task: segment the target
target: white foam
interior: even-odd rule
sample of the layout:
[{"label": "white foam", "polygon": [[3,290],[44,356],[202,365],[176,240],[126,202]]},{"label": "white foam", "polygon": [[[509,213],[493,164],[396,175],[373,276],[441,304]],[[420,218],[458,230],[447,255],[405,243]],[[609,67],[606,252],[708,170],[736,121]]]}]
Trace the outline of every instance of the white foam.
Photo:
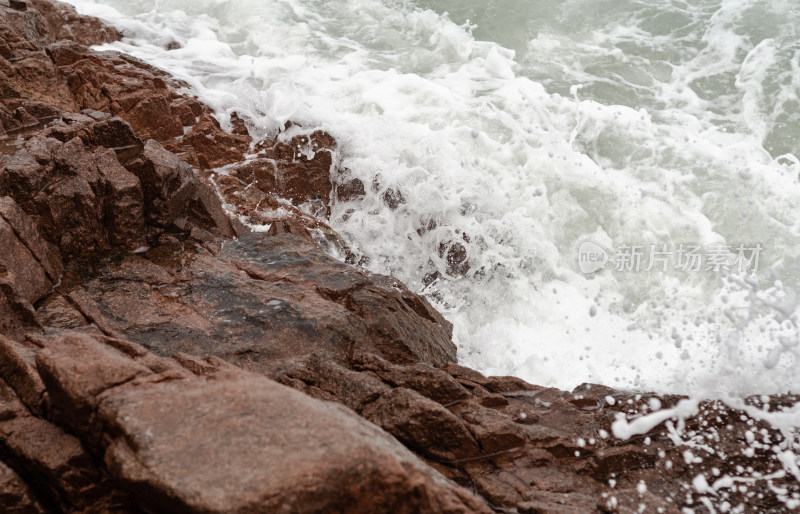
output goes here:
[{"label": "white foam", "polygon": [[683,399],[673,408],[660,410],[656,412],[636,418],[631,421],[626,420],[624,414],[620,413],[619,419],[615,420],[612,424],[612,431],[615,437],[622,440],[626,440],[635,435],[645,434],[661,423],[672,418],[685,418],[696,415],[698,411],[699,401],[692,399]]}]

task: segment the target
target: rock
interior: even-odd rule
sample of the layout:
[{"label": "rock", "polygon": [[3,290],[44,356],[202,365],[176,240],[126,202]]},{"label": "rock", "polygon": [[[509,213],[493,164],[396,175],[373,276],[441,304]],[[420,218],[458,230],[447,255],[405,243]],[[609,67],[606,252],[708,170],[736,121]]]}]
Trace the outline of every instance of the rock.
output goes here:
[{"label": "rock", "polygon": [[15,338],[22,338],[27,333],[41,331],[41,326],[37,319],[36,312],[32,305],[17,288],[17,280],[15,274],[0,264],[0,334]]},{"label": "rock", "polygon": [[33,417],[23,417],[0,423],[0,436],[4,448],[13,455],[13,459],[24,471],[27,476],[37,476],[38,486],[52,502],[69,512],[92,511],[101,511],[119,503],[125,495],[114,490],[108,479],[104,477],[76,438],[65,433],[59,428],[43,420]]},{"label": "rock", "polygon": [[612,478],[618,475],[625,470],[634,468],[654,466],[658,458],[658,448],[646,448],[630,445],[618,447],[613,447],[596,452],[594,456],[594,470],[597,475],[604,478]]},{"label": "rock", "polygon": [[150,371],[147,367],[137,363],[118,351],[97,343],[87,336],[71,335],[58,339],[36,355],[36,364],[48,391],[50,416],[74,432],[78,432],[89,419],[96,406],[96,397],[104,391],[117,385],[130,381],[139,376],[149,375]]},{"label": "rock", "polygon": [[523,391],[535,391],[541,388],[532,385],[517,377],[509,376],[494,377],[488,377],[482,385],[491,392],[502,394],[513,393]]},{"label": "rock", "polygon": [[[213,179],[235,213],[255,224],[271,224],[269,234],[291,233],[309,238],[332,252],[347,255],[351,253],[342,239],[323,221],[331,215],[330,205],[333,200],[331,176],[335,173],[338,165],[337,146],[332,137],[327,132],[306,130],[296,125],[292,125],[274,139],[259,142],[246,161],[231,165],[227,170],[227,175],[211,174]],[[207,137],[198,140],[195,145],[209,141]]]},{"label": "rock", "polygon": [[[369,405],[385,394],[393,390],[378,379],[368,375],[355,372],[333,362],[315,353],[304,365],[286,372],[286,376],[301,380],[305,384],[325,393],[323,398],[337,401],[360,413]],[[291,380],[288,384],[296,385]],[[306,387],[306,392],[310,389]]]},{"label": "rock", "polygon": [[48,41],[57,41],[67,39],[87,46],[98,45],[118,40],[121,36],[117,30],[104,24],[98,19],[77,14],[74,7],[64,3],[45,0],[26,0],[30,6],[43,15],[47,25]]},{"label": "rock", "polygon": [[92,53],[87,47],[72,40],[61,40],[52,44],[47,47],[47,54],[56,66],[69,66],[83,59],[92,58]]},{"label": "rock", "polygon": [[426,397],[448,407],[455,403],[469,398],[470,394],[448,374],[427,364],[419,363],[408,366],[395,366],[373,354],[369,353],[355,356],[356,369],[373,373],[381,379],[394,387],[402,387],[414,390]]},{"label": "rock", "polygon": [[[38,231],[47,242],[33,238],[34,222],[23,222],[28,239],[39,241],[31,246],[46,266],[47,281],[32,275],[39,268],[26,266],[22,260],[8,267],[18,273],[23,269],[29,276],[23,280],[27,288],[23,293],[31,302],[42,297],[60,277],[60,265],[50,245],[57,247],[65,260],[95,256],[115,248],[130,252],[145,247],[166,230],[179,230],[190,234],[194,228],[202,240],[215,237],[231,237],[236,232],[215,193],[195,175],[190,167],[152,140],[143,146],[126,122],[119,118],[105,117],[97,121],[87,115],[63,120],[45,130],[47,137],[35,136],[28,140],[16,154],[0,157],[0,194],[10,195],[0,213],[33,213]],[[9,255],[23,258],[25,253],[20,250]],[[22,207],[13,210],[14,201]]]},{"label": "rock", "polygon": [[[606,439],[619,408],[633,417],[649,407],[652,395],[635,396],[596,385],[583,385],[571,393],[533,386],[513,377],[486,377],[472,370],[453,364],[442,367],[468,392],[468,397],[448,405],[452,417],[437,416],[415,400],[395,400],[409,397],[407,390],[419,387],[421,392],[430,392],[429,380],[406,381],[398,388],[400,377],[413,376],[420,365],[392,364],[375,356],[358,355],[350,365],[366,377],[376,377],[394,389],[390,393],[372,383],[373,390],[380,390],[378,400],[350,406],[397,437],[452,480],[472,486],[496,508],[515,509],[519,512],[578,512],[599,510],[608,512],[671,511],[699,502],[697,494],[686,495],[683,488],[686,476],[694,476],[683,463],[686,455],[681,447],[674,445],[660,426],[628,443]],[[471,457],[458,459],[438,453],[447,448],[446,443],[432,442],[437,435],[451,431],[454,421],[468,429],[480,446]],[[747,425],[747,416],[721,414],[725,409],[711,405],[700,409],[707,414],[691,423],[693,434],[704,432],[709,437],[720,437],[722,426]],[[327,379],[332,373],[314,368],[305,372],[294,370],[289,375],[301,378],[301,385],[322,388],[330,396],[345,403],[353,388],[329,387]],[[758,489],[763,497],[753,511],[784,510],[784,505],[763,481]],[[715,453],[704,453],[700,466],[710,478],[726,467]],[[713,444],[728,456],[742,452],[730,445],[737,437],[735,430]],[[605,407],[596,401],[610,394],[617,398],[616,407]],[[364,379],[350,373],[345,380],[358,388]],[[487,395],[505,399],[488,408],[484,405]],[[780,466],[774,458],[760,473],[768,474]],[[677,398],[663,397],[663,406],[675,405]],[[754,430],[767,430],[773,438],[777,432],[762,425]],[[749,500],[739,494],[736,501],[745,506]],[[647,492],[641,492],[640,483],[647,484]]]},{"label": "rock", "polygon": [[180,98],[173,101],[171,105],[171,111],[178,119],[183,127],[192,127],[197,123],[197,119],[204,114],[204,110],[201,104],[193,99],[187,98]]},{"label": "rock", "polygon": [[[118,39],[119,35],[100,26],[97,22],[77,15],[72,8],[42,0],[37,0],[32,8],[19,15],[0,29],[14,45],[3,51],[10,57],[20,55],[4,70],[0,65],[0,85],[4,98],[35,99],[65,111],[106,112],[126,120],[141,140],[153,139],[188,163],[210,174],[212,169],[233,164],[232,173],[250,176],[247,180],[264,193],[278,195],[303,208],[307,213],[294,218],[303,226],[312,230],[323,224],[312,215],[323,219],[330,214],[331,175],[336,165],[336,143],[328,133],[292,126],[273,140],[261,141],[246,162],[245,158],[253,143],[243,120],[234,113],[230,123],[231,132],[225,132],[210,111],[194,99],[173,91],[182,85],[163,72],[127,55],[112,52],[96,53],[86,46]],[[0,116],[4,132],[29,129],[46,118],[35,115],[25,123],[9,114]],[[113,148],[119,154],[124,151],[136,153],[136,143],[110,145],[108,140],[94,140],[73,132],[72,137],[80,136],[87,145]],[[274,205],[271,212],[286,212]],[[326,245],[331,239],[326,236],[320,238]],[[255,199],[256,211],[262,203]],[[65,143],[72,138],[59,137]],[[120,162],[126,166],[127,155]]]},{"label": "rock", "polygon": [[616,493],[609,494],[604,498],[597,502],[597,508],[603,511],[614,513],[627,514],[636,514],[643,511],[650,512],[652,511],[669,514],[677,514],[681,512],[673,503],[664,500],[646,491],[642,493],[631,488],[617,491]]},{"label": "rock", "polygon": [[55,247],[44,240],[39,233],[33,220],[9,197],[1,197],[0,202],[0,217],[13,231],[16,237],[25,247],[41,268],[51,285],[59,281],[63,270],[63,264]]},{"label": "rock", "polygon": [[[591,495],[584,495],[572,493],[557,493],[551,492],[538,491],[530,493],[531,499],[520,504],[518,509],[520,513],[572,514],[577,511],[584,512],[592,512],[597,510],[597,500]],[[610,512],[604,507],[603,512]]]},{"label": "rock", "polygon": [[0,461],[0,504],[4,506],[4,511],[10,514],[44,514],[47,512],[35,498],[27,484],[24,481],[15,471],[4,463]]},{"label": "rock", "polygon": [[300,219],[294,218],[287,218],[274,221],[267,232],[268,235],[273,236],[284,234],[290,234],[299,236],[310,241],[314,240],[306,225]]},{"label": "rock", "polygon": [[410,447],[427,457],[449,463],[460,460],[473,458],[480,455],[478,445],[470,432],[459,419],[439,404],[427,399],[411,390],[403,388],[397,388],[386,394],[362,411],[362,416],[380,426]]},{"label": "rock", "polygon": [[207,113],[202,113],[196,123],[185,114],[183,116],[185,121],[190,121],[189,125],[193,126],[192,130],[186,135],[185,140],[192,147],[198,164],[204,168],[213,168],[223,166],[241,161],[244,153],[248,150],[251,140],[247,134],[229,134],[223,131],[215,118]]},{"label": "rock", "polygon": [[106,186],[104,211],[109,215],[107,219],[107,229],[109,236],[109,243],[113,246],[124,248],[132,251],[145,246],[146,242],[144,235],[144,217],[145,207],[142,186],[138,177],[110,159],[111,154],[106,152],[107,165],[99,168],[105,180]]},{"label": "rock", "polygon": [[108,334],[121,334],[165,357],[180,352],[203,357],[216,356],[246,368],[274,376],[285,365],[319,354],[343,363],[355,352],[373,352],[395,362],[420,362],[436,365],[455,360],[455,347],[449,339],[451,327],[429,304],[394,281],[354,269],[326,255],[318,246],[296,236],[253,233],[226,244],[217,257],[202,247],[193,250],[185,244],[151,250],[141,257],[131,256],[101,268],[98,275],[70,292],[69,298],[89,320]]},{"label": "rock", "polygon": [[488,408],[475,405],[469,405],[458,413],[465,420],[485,454],[489,454],[520,449],[526,444],[525,431],[511,419],[507,416]]},{"label": "rock", "polygon": [[[314,242],[330,254],[342,256],[349,262],[355,262],[355,258],[347,243],[338,234],[319,218],[313,216],[292,205],[288,201],[279,199],[275,193],[268,193],[256,187],[252,187],[244,180],[252,181],[252,177],[238,178],[245,175],[215,175],[212,179],[219,193],[226,199],[227,207],[240,218],[255,226],[264,227],[269,235],[275,235],[287,233],[297,235]],[[250,164],[245,164],[231,168],[230,173],[238,173]],[[313,205],[320,206],[319,202],[313,201]]]},{"label": "rock", "polygon": [[[80,135],[88,146],[103,147],[112,149],[122,165],[128,166],[131,158],[138,156],[143,147],[143,141],[136,136],[132,128],[126,121],[119,117],[108,117],[105,113],[101,113],[95,123],[91,123],[83,129]],[[86,109],[83,113],[90,113]]]},{"label": "rock", "polygon": [[364,184],[359,178],[349,177],[350,170],[345,169],[340,171],[334,184],[334,195],[337,202],[349,202],[363,198],[366,194],[366,190]]},{"label": "rock", "polygon": [[[58,295],[53,295],[41,301],[35,314],[36,317],[42,325],[54,330],[64,330],[81,329],[92,330],[93,328],[88,325],[85,317],[66,297]],[[96,333],[103,334],[98,329]]]},{"label": "rock", "polygon": [[451,276],[465,276],[470,268],[468,258],[467,248],[460,241],[449,241],[451,242],[439,244],[438,253],[439,257],[444,260],[446,273]]},{"label": "rock", "polygon": [[282,197],[290,199],[296,205],[320,201],[323,217],[330,214],[328,205],[331,200],[331,178],[336,158],[336,143],[328,132],[316,131],[306,134],[301,132],[291,137],[297,127],[294,127],[273,141],[263,142],[257,145],[258,164],[248,164],[246,170],[250,170],[253,184],[266,192],[275,192]]},{"label": "rock", "polygon": [[[36,358],[53,401],[76,407],[66,414],[77,433],[87,436],[97,451],[103,450],[109,473],[133,492],[140,507],[151,511],[198,512],[325,512],[491,512],[481,501],[429,469],[395,440],[347,409],[313,399],[271,381],[227,366],[206,377],[171,372],[153,373],[125,355],[86,336],[68,336],[52,342]],[[94,431],[101,431],[106,437],[98,437]]]},{"label": "rock", "polygon": [[[68,87],[81,109],[108,112],[127,121],[141,140],[155,139],[169,150],[179,153],[186,162],[202,168],[218,167],[241,161],[251,145],[251,138],[240,130],[238,134],[231,134],[224,131],[208,109],[192,98],[170,91],[168,84],[178,87],[184,86],[163,72],[143,62],[126,55],[112,52],[96,53],[75,42],[57,42],[46,49],[66,80]],[[188,132],[184,137],[184,126]]]},{"label": "rock", "polygon": [[148,216],[148,222],[161,227],[168,227],[175,221],[178,216],[186,210],[197,183],[193,178],[193,173],[191,167],[166,150],[157,141],[150,139],[145,145],[140,159],[133,163],[132,167],[144,186],[144,193]]},{"label": "rock", "polygon": [[32,348],[0,336],[0,376],[12,387],[23,404],[32,412],[37,415],[42,415],[44,411],[43,405],[45,388],[36,370],[35,357],[36,351]]},{"label": "rock", "polygon": [[63,110],[76,110],[77,106],[65,80],[44,52],[32,52],[19,60],[5,64],[8,68],[0,77],[3,84],[3,95],[8,98],[21,98],[47,103]]},{"label": "rock", "polygon": [[172,115],[168,101],[165,95],[147,90],[143,90],[126,96],[119,104],[119,108],[115,103],[111,105],[113,112],[118,113],[121,109],[124,113],[122,116],[134,127],[136,132],[140,134],[143,139],[165,140],[183,135],[183,130],[178,118]]},{"label": "rock", "polygon": [[0,404],[3,414],[0,418],[0,453],[25,477],[35,485],[37,494],[46,500],[46,504],[57,506],[59,510],[70,512],[99,512],[114,506],[123,513],[129,501],[126,494],[112,487],[108,479],[95,464],[91,456],[86,452],[78,439],[66,433],[58,427],[42,419],[31,416],[5,383],[0,382]]},{"label": "rock", "polygon": [[471,389],[479,385],[485,385],[489,383],[489,379],[477,371],[454,363],[449,363],[442,367],[443,371],[449,374],[461,384],[467,388]]},{"label": "rock", "polygon": [[29,302],[33,303],[42,298],[49,292],[53,285],[50,281],[44,269],[25,244],[17,236],[12,227],[4,218],[0,217],[0,241],[3,241],[4,251],[0,258],[0,266],[14,275],[16,287],[22,297]]}]

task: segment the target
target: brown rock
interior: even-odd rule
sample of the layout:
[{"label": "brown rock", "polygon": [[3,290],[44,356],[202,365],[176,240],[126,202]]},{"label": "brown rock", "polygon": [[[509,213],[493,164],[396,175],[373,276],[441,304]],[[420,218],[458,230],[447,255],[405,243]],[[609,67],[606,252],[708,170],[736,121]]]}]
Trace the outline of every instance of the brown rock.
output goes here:
[{"label": "brown rock", "polygon": [[29,347],[0,336],[0,376],[12,387],[23,404],[33,413],[39,415],[43,414],[43,405],[45,388],[36,370],[35,357],[36,351]]},{"label": "brown rock", "polygon": [[47,512],[34,497],[29,487],[18,474],[4,463],[0,461],[0,505],[3,505],[4,511],[9,514],[44,514]]},{"label": "brown rock", "polygon": [[7,64],[9,70],[0,77],[4,98],[18,98],[38,101],[50,104],[62,110],[76,110],[77,106],[66,82],[53,63],[43,51],[29,53],[11,63]]},{"label": "brown rock", "polygon": [[9,197],[1,197],[0,202],[0,217],[10,226],[17,238],[26,248],[41,267],[49,281],[53,284],[59,281],[63,270],[63,265],[56,249],[42,238],[33,220]]},{"label": "brown rock", "polygon": [[493,410],[475,405],[462,409],[459,413],[464,420],[480,445],[484,453],[490,454],[500,452],[521,449],[525,444],[525,433],[523,429],[506,416]]},{"label": "brown rock", "polygon": [[92,52],[85,46],[70,40],[62,40],[48,46],[47,53],[56,66],[68,66],[80,60],[92,57]]},{"label": "brown rock", "polygon": [[37,485],[52,502],[69,512],[93,511],[99,512],[115,504],[119,509],[123,494],[114,490],[75,437],[65,433],[59,428],[41,419],[28,416],[0,423],[0,438],[5,449],[12,454],[14,459],[27,476],[36,477]]},{"label": "brown rock", "polygon": [[[22,209],[35,215],[40,234],[57,246],[66,260],[95,256],[114,248],[131,251],[144,247],[166,229],[176,228],[204,240],[234,235],[234,229],[216,194],[195,176],[191,168],[152,140],[143,146],[126,122],[119,118],[101,116],[98,122],[87,114],[67,117],[45,130],[48,137],[36,136],[27,141],[17,153],[0,158],[0,194],[8,194],[22,207],[14,210],[13,200],[5,200],[0,214],[10,213],[7,218],[26,230],[26,237],[32,241],[33,222],[25,221]],[[30,246],[44,265],[51,284],[29,277],[24,280],[27,288],[23,293],[31,300],[40,298],[39,293],[47,292],[60,275],[60,264],[47,243],[40,241]],[[25,270],[29,275],[38,269],[17,263],[10,266],[11,271]],[[21,250],[11,255],[25,256]]]},{"label": "brown rock", "polygon": [[17,281],[15,275],[0,265],[0,334],[14,338],[22,338],[28,332],[42,329],[36,317],[36,313],[32,305],[19,291],[16,286]]},{"label": "brown rock", "polygon": [[141,158],[131,165],[136,175],[143,185],[148,222],[163,227],[168,227],[186,208],[196,184],[192,179],[193,173],[189,165],[181,161],[173,154],[167,151],[156,141],[151,139],[145,144]]},{"label": "brown rock", "polygon": [[535,391],[541,388],[532,385],[517,377],[507,376],[501,376],[499,377],[488,377],[487,381],[483,384],[485,388],[493,392],[502,394],[507,393],[512,393],[522,391]]},{"label": "brown rock", "polygon": [[172,114],[167,100],[163,94],[155,93],[146,90],[140,92],[135,96],[128,96],[125,101],[133,103],[130,107],[123,107],[125,113],[124,117],[133,127],[136,132],[144,139],[166,140],[170,138],[183,135],[183,130],[179,120]]},{"label": "brown rock", "polygon": [[480,454],[477,443],[470,432],[459,419],[439,404],[405,388],[398,388],[385,395],[364,409],[361,413],[365,418],[380,426],[416,451],[429,458],[449,462],[476,457]]},{"label": "brown rock", "polygon": [[103,233],[101,222],[104,203],[97,195],[102,193],[99,187],[99,175],[96,164],[96,155],[88,155],[81,152],[80,143],[76,138],[62,147],[63,152],[56,156],[56,166],[66,166],[68,175],[62,182],[54,183],[52,193],[49,197],[38,199],[43,213],[41,222],[45,232],[61,250],[63,256],[69,258],[89,254],[98,254],[108,249],[108,243]]},{"label": "brown rock", "polygon": [[49,292],[53,285],[48,278],[43,268],[32,253],[18,237],[11,226],[0,216],[0,239],[3,243],[4,251],[0,256],[0,266],[12,273],[15,278],[15,285],[22,297],[29,302],[33,303],[42,298]]},{"label": "brown rock", "polygon": [[104,24],[98,19],[77,14],[74,7],[64,3],[45,0],[26,0],[30,5],[43,15],[47,25],[48,40],[56,41],[66,39],[72,40],[84,45],[97,45],[114,41],[120,38],[120,34],[115,29]]},{"label": "brown rock", "polygon": [[122,164],[127,166],[130,159],[138,154],[143,148],[142,140],[134,134],[132,127],[120,117],[107,117],[102,114],[96,123],[92,123],[83,130],[80,135],[88,146],[97,146],[113,149]]},{"label": "brown rock", "polygon": [[88,319],[108,334],[122,334],[164,356],[182,352],[202,357],[217,356],[248,369],[273,374],[292,361],[301,361],[316,353],[344,363],[355,352],[372,352],[394,361],[439,364],[455,359],[455,346],[449,341],[450,325],[424,301],[387,279],[357,270],[325,255],[316,245],[291,235],[250,234],[228,243],[217,257],[202,248],[194,250],[190,247],[156,248],[146,253],[156,264],[141,257],[132,256],[100,268],[98,276],[72,291],[69,297]]},{"label": "brown rock", "polygon": [[363,354],[356,357],[356,369],[373,372],[382,380],[396,387],[403,387],[414,390],[422,395],[443,405],[448,406],[470,397],[469,393],[448,374],[426,364],[420,363],[408,366],[396,366],[373,354]]},{"label": "brown rock", "polygon": [[367,406],[385,394],[393,390],[374,377],[349,370],[318,355],[313,355],[305,364],[305,366],[289,371],[288,376],[300,379],[307,384],[327,393],[326,398],[333,399],[343,404],[357,412],[361,412]]},{"label": "brown rock", "polygon": [[203,112],[202,106],[197,102],[187,98],[178,98],[180,99],[173,100],[170,106],[171,111],[178,119],[183,127],[192,127],[197,123],[197,119]]},{"label": "brown rock", "polygon": [[[531,459],[526,462],[520,460],[500,471],[490,472],[484,464],[479,462],[469,464],[472,478],[474,479],[477,491],[484,497],[496,505],[518,505],[521,512],[595,512],[597,501],[591,502],[587,499],[602,497],[603,490],[590,477],[582,477],[570,469]],[[554,508],[554,503],[558,505],[559,510],[547,510]]]},{"label": "brown rock", "polygon": [[109,242],[113,245],[132,251],[146,245],[144,229],[144,201],[142,188],[139,178],[119,165],[113,152],[109,150],[105,155],[105,161],[99,168],[106,183],[106,193],[104,211],[109,214],[107,218],[107,230],[109,234]]},{"label": "brown rock", "polygon": [[597,508],[603,511],[607,512],[623,514],[638,514],[642,512],[656,512],[668,514],[677,514],[681,512],[672,502],[668,502],[648,492],[640,493],[633,489],[624,489],[610,493],[597,502]]},{"label": "brown rock", "polygon": [[97,343],[89,337],[84,335],[75,334],[63,337],[49,344],[47,348],[37,354],[36,364],[49,396],[49,410],[50,416],[77,433],[88,422],[96,404],[96,397],[104,391],[140,376],[150,375],[150,370],[144,366],[135,362],[118,351]]},{"label": "brown rock", "polygon": [[273,236],[284,234],[290,234],[298,236],[313,242],[313,238],[306,225],[301,219],[295,218],[288,218],[274,221],[267,232],[268,235]]},{"label": "brown rock", "polygon": [[[226,200],[228,208],[239,217],[255,226],[268,226],[267,233],[273,235],[288,233],[298,235],[316,243],[329,254],[344,256],[348,262],[355,262],[356,259],[348,245],[338,234],[319,218],[313,216],[292,205],[288,201],[279,199],[276,193],[269,193],[257,187],[250,187],[253,182],[252,167],[264,165],[272,167],[270,162],[257,161],[234,166],[228,170],[232,175],[212,175],[212,179],[219,193]],[[315,200],[303,207],[314,207],[318,214],[322,213],[323,202]]]},{"label": "brown rock", "polygon": [[[185,141],[194,151],[199,165],[204,168],[210,168],[219,167],[241,161],[244,153],[248,150],[251,140],[249,136],[245,135],[228,134],[221,129],[216,119],[209,114],[203,113],[196,124],[190,123],[194,127],[185,137]],[[184,118],[188,116],[183,113]]]},{"label": "brown rock", "polygon": [[126,495],[114,489],[76,438],[63,432],[60,428],[44,420],[31,416],[15,395],[4,382],[0,382],[0,450],[7,459],[20,473],[34,484],[38,496],[46,500],[48,505],[57,507],[59,511],[76,512],[97,512],[106,510],[113,505],[125,512]]},{"label": "brown rock", "polygon": [[290,199],[295,205],[307,204],[309,209],[315,216],[326,217],[330,214],[329,206],[332,188],[331,177],[336,162],[336,143],[330,134],[322,131],[315,131],[309,134],[300,133],[290,138],[283,134],[274,140],[261,142],[257,146],[257,161],[247,163],[232,172],[266,192],[273,192],[284,198]]},{"label": "brown rock", "polygon": [[468,258],[467,248],[461,242],[455,241],[451,241],[447,244],[441,243],[438,251],[440,258],[444,258],[447,274],[451,276],[465,276],[470,268]]},{"label": "brown rock", "polygon": [[481,386],[476,386],[471,390],[472,394],[481,406],[495,408],[505,407],[509,404],[508,400],[502,395],[493,393]]},{"label": "brown rock", "polygon": [[366,192],[363,182],[357,178],[347,178],[348,170],[343,170],[340,174],[337,181],[334,185],[336,202],[347,202],[360,199],[365,196]]},{"label": "brown rock", "polygon": [[597,512],[597,503],[596,498],[592,495],[576,493],[560,493],[545,491],[532,491],[530,495],[531,499],[524,502],[520,503],[518,509],[520,513],[572,514],[576,512]]},{"label": "brown rock", "polygon": [[[36,317],[42,325],[55,330],[64,330],[83,329],[92,330],[86,318],[65,296],[53,295],[40,302],[36,313]],[[94,329],[99,334],[103,334],[99,330]]]},{"label": "brown rock", "polygon": [[[202,382],[167,382],[119,392],[102,401],[100,416],[126,436],[112,442],[106,457],[110,470],[142,493],[138,498],[150,509],[180,508],[206,512],[270,512],[279,509],[295,512],[411,512],[428,510],[438,512],[485,512],[489,509],[423,467],[410,453],[380,431],[342,409],[317,401],[273,383],[252,377]],[[219,442],[209,447],[209,440]]]},{"label": "brown rock", "polygon": [[131,163],[130,167],[144,185],[144,196],[148,222],[159,227],[168,227],[180,219],[181,226],[190,223],[209,231],[216,237],[231,237],[234,233],[230,222],[214,192],[195,176],[190,166],[165,149],[156,141],[151,139],[144,146],[141,158]]},{"label": "brown rock", "polygon": [[595,462],[594,467],[597,475],[604,478],[613,478],[628,469],[643,467],[652,467],[658,459],[657,448],[649,448],[632,445],[627,445],[601,450],[595,453]]},{"label": "brown rock", "polygon": [[[273,512],[280,508],[295,512],[490,512],[483,503],[429,469],[392,438],[343,407],[313,399],[271,381],[229,367],[221,369],[207,378],[176,374],[151,374],[122,354],[84,336],[70,336],[51,343],[36,357],[53,401],[79,407],[68,414],[85,422],[74,427],[77,433],[88,435],[94,448],[105,448],[105,460],[109,472],[133,491],[142,509],[177,512]],[[93,431],[102,429],[108,436],[98,438]],[[87,353],[94,357],[87,363]]]},{"label": "brown rock", "polygon": [[448,363],[442,367],[442,370],[448,373],[460,383],[468,388],[472,388],[478,385],[485,385],[489,383],[489,379],[477,371],[454,363]]}]

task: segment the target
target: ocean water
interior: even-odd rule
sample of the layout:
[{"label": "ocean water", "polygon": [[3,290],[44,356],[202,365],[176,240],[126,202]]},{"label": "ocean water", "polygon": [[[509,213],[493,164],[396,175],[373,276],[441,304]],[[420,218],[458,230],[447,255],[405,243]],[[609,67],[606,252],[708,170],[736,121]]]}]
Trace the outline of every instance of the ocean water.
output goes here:
[{"label": "ocean water", "polygon": [[569,389],[585,381],[623,388],[733,398],[751,394],[800,392],[798,308],[800,304],[800,99],[800,4],[791,0],[191,0],[70,0],[82,12],[100,17],[122,29],[126,38],[106,47],[129,52],[184,79],[225,125],[236,110],[256,137],[274,137],[288,119],[331,132],[340,143],[338,184],[357,177],[367,185],[364,199],[334,203],[331,223],[376,272],[391,274],[426,296],[452,321],[461,362],[489,374],[512,374],[538,384]]}]

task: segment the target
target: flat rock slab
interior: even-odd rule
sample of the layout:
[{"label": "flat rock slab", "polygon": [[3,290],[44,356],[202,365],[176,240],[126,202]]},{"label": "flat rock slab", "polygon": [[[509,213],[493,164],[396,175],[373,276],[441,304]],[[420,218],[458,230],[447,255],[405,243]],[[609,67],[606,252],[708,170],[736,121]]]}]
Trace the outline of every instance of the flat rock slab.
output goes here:
[{"label": "flat rock slab", "polygon": [[73,334],[48,342],[36,361],[52,399],[65,409],[52,413],[55,421],[68,424],[95,453],[102,455],[109,474],[131,492],[139,506],[149,512],[258,513],[409,513],[416,512],[469,513],[491,512],[485,503],[431,469],[391,436],[341,405],[315,399],[273,381],[221,362],[219,366],[206,362],[206,376],[197,376],[120,341],[104,343],[95,338]]},{"label": "flat rock slab", "polygon": [[164,357],[180,352],[201,357],[218,356],[250,370],[272,374],[295,360],[302,360],[316,352],[344,362],[355,353],[372,352],[394,362],[440,365],[456,361],[456,348],[450,339],[451,325],[424,300],[393,279],[367,273],[329,257],[317,246],[303,238],[289,234],[274,236],[254,233],[226,243],[217,257],[201,247],[189,252],[183,247],[154,249],[142,256],[129,256],[104,266],[96,277],[68,293],[68,298],[88,319],[108,335],[125,337]]}]

